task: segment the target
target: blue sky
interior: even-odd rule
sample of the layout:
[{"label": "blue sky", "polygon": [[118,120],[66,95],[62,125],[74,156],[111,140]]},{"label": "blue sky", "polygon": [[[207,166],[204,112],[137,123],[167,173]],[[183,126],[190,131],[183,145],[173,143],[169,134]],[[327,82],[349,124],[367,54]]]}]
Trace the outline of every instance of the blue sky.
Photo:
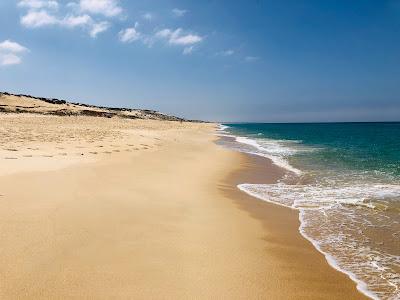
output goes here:
[{"label": "blue sky", "polygon": [[300,122],[309,121],[373,121],[400,120],[400,0],[355,1],[345,0],[304,1],[300,0],[205,1],[66,0],[1,0],[0,5],[0,90],[103,105],[153,109],[185,117],[222,121]]}]

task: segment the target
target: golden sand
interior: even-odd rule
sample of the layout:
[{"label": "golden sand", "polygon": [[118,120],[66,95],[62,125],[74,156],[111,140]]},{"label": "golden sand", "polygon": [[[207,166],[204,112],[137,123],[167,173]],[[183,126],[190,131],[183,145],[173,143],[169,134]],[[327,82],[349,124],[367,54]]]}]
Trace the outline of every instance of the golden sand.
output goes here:
[{"label": "golden sand", "polygon": [[297,229],[298,223],[295,212],[250,198],[236,189],[235,183],[257,165],[240,154],[225,150],[214,144],[213,125],[157,121],[27,115],[0,115],[1,140],[0,163],[0,299],[363,299],[348,278],[330,268],[320,254],[300,236]]}]

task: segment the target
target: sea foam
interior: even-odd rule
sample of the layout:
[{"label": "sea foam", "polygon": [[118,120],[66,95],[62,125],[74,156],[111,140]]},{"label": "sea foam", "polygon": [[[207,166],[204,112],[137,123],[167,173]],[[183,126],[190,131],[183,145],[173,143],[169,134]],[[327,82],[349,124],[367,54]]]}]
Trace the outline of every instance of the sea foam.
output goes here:
[{"label": "sea foam", "polygon": [[264,146],[257,141],[246,137],[239,136],[235,138],[237,142],[248,145],[254,147],[253,151],[249,150],[244,152],[255,155],[261,156],[270,159],[274,164],[291,172],[297,175],[302,174],[302,171],[292,166],[288,161],[288,157],[296,152],[296,150],[286,147],[282,145],[277,141],[263,139]]},{"label": "sea foam", "polygon": [[[386,218],[369,199],[378,199],[382,200],[400,197],[400,185],[364,185],[333,188],[291,185],[283,183],[269,184],[245,184],[238,184],[239,189],[256,198],[293,209],[299,210],[300,233],[315,246],[317,250],[324,254],[329,264],[336,269],[346,274],[357,283],[358,290],[373,299],[400,299],[400,279],[396,270],[400,268],[400,256],[389,253],[383,250],[371,247],[369,239],[360,234],[370,230],[371,226],[384,230],[389,221],[385,221],[386,225],[380,225],[376,222],[376,218]],[[358,208],[355,213],[354,206]]]}]

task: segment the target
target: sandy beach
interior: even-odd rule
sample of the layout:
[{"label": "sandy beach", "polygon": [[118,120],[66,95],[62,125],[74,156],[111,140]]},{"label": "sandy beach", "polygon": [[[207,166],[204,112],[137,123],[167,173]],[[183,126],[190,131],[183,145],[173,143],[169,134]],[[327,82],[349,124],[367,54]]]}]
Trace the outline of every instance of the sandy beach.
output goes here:
[{"label": "sandy beach", "polygon": [[0,0],[0,300],[184,299],[351,300],[355,299],[400,300],[400,87],[398,83],[400,46],[399,23],[400,0],[380,1],[244,1],[237,1]]},{"label": "sandy beach", "polygon": [[208,124],[147,120],[130,120],[81,116],[66,117],[25,114],[0,114],[1,133],[0,206],[0,298],[5,299],[364,299],[350,279],[330,267],[320,253],[298,233],[298,217],[297,212],[251,198],[237,189],[236,184],[243,182],[264,182],[277,179],[281,171],[267,160],[257,159],[224,149],[216,144],[215,125]]}]

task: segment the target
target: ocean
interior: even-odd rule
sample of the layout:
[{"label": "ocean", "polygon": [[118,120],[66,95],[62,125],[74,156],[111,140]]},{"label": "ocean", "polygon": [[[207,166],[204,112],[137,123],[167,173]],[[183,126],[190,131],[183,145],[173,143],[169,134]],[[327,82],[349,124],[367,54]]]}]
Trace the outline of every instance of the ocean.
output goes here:
[{"label": "ocean", "polygon": [[228,142],[223,145],[238,151],[261,156],[271,159],[273,163],[287,170],[286,175],[275,184],[254,184],[244,182],[237,187],[241,190],[259,199],[298,210],[301,223],[299,231],[306,238],[326,257],[331,266],[345,273],[356,282],[359,290],[374,299],[400,299],[400,123],[323,123],[277,124],[252,123],[250,124],[222,124],[218,134],[234,137],[234,142]]}]

